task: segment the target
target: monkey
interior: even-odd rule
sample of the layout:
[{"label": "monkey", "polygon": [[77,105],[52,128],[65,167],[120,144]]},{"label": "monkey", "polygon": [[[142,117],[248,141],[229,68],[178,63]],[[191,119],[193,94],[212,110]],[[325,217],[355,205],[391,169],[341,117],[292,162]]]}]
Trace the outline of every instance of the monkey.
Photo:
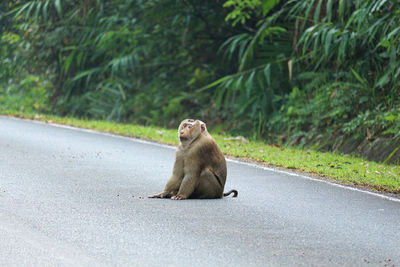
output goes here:
[{"label": "monkey", "polygon": [[215,141],[208,132],[205,123],[199,120],[185,119],[180,124],[178,129],[179,145],[175,157],[175,161],[172,174],[165,187],[161,193],[149,196],[149,198],[170,198],[173,200],[181,200],[189,198],[204,199],[222,198],[223,196],[227,196],[233,193],[233,197],[237,197],[239,191],[233,190],[223,194],[227,173],[226,160]]}]

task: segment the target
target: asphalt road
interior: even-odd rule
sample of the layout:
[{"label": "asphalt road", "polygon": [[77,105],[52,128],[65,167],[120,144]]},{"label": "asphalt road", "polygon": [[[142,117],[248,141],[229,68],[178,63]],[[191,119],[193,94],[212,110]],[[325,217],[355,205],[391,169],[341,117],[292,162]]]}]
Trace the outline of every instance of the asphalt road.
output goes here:
[{"label": "asphalt road", "polygon": [[229,160],[226,190],[234,188],[239,190],[238,198],[227,197],[219,200],[194,200],[176,201],[164,199],[147,199],[148,195],[161,191],[171,172],[174,159],[174,148],[100,133],[9,118],[0,116],[0,266],[239,266],[400,266],[400,202],[394,199],[330,184],[309,178],[266,169]]}]

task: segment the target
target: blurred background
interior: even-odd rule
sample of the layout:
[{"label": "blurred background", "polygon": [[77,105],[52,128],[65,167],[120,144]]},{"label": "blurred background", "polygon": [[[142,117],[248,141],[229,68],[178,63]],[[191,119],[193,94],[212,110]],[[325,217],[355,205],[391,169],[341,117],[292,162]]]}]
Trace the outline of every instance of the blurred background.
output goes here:
[{"label": "blurred background", "polygon": [[347,153],[352,152],[377,161],[396,162],[396,152],[400,146],[400,5],[398,1],[380,0],[304,0],[300,1],[250,0],[207,1],[203,0],[114,0],[28,1],[0,1],[0,108],[3,113],[42,113],[175,128],[186,117],[199,118],[207,122],[214,132],[245,136],[252,139],[262,139],[269,143],[298,146]]}]

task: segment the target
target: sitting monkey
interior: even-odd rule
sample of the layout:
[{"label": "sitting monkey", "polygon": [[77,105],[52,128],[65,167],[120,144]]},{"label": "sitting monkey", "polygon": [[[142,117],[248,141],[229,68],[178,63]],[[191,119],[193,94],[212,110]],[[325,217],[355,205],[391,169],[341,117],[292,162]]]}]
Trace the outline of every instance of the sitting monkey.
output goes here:
[{"label": "sitting monkey", "polygon": [[164,189],[161,193],[149,196],[149,198],[169,198],[176,200],[191,198],[207,199],[214,198],[220,198],[234,193],[233,197],[237,197],[238,193],[235,189],[224,194],[223,192],[227,174],[227,170],[225,158],[215,141],[207,131],[205,123],[199,120],[185,119],[181,123],[178,129],[178,134],[180,143],[176,152],[176,157],[171,178],[168,181]]}]

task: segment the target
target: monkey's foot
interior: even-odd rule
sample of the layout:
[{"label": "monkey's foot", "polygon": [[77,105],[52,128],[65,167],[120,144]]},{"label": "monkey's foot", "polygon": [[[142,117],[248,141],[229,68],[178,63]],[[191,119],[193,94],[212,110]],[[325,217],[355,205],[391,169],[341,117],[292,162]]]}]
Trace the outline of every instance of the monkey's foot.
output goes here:
[{"label": "monkey's foot", "polygon": [[186,198],[180,195],[174,195],[176,196],[172,196],[171,199],[174,200],[181,200],[186,199]]},{"label": "monkey's foot", "polygon": [[166,196],[162,193],[158,193],[160,194],[156,194],[148,196],[148,198],[163,198]]}]

